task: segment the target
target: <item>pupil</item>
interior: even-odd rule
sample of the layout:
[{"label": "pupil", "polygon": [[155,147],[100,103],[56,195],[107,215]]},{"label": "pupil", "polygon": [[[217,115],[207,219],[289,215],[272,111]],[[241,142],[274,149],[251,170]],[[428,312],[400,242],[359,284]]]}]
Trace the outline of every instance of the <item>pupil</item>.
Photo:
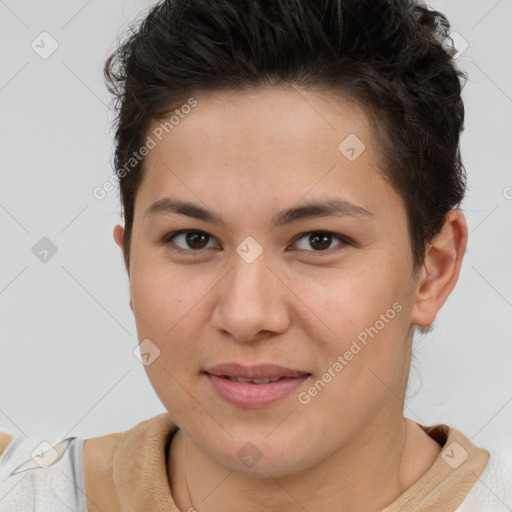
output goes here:
[{"label": "pupil", "polygon": [[[186,238],[187,242],[191,247],[196,248],[202,248],[205,244],[201,245],[201,244],[199,240],[202,237],[203,241],[207,238],[206,237],[204,233],[195,232],[192,232],[188,233]],[[196,243],[199,243],[199,247],[196,246]]]},{"label": "pupil", "polygon": [[323,240],[323,242],[321,241],[320,243],[321,247],[319,248],[323,249],[328,248],[330,244],[330,239],[331,235],[327,234],[317,233],[310,235],[310,243],[311,241],[313,247],[315,247],[315,241],[318,240]]}]

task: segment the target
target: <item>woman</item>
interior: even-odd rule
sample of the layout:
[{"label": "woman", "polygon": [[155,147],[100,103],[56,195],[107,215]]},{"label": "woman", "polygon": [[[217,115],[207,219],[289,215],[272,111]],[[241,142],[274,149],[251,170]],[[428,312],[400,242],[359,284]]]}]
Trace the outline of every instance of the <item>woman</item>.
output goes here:
[{"label": "woman", "polygon": [[[445,425],[423,426],[403,416],[414,329],[431,326],[457,281],[469,232],[460,206],[465,190],[465,176],[458,146],[464,118],[460,78],[448,44],[449,24],[444,16],[413,0],[171,0],[158,3],[105,64],[106,83],[117,100],[116,171],[120,186],[125,226],[116,225],[113,237],[123,252],[130,283],[130,303],[136,321],[142,360],[155,390],[167,411],[124,432],[83,440],[71,438],[28,459],[25,445],[5,432],[2,439],[3,510],[33,510],[226,512],[244,510],[329,511],[510,511],[511,490],[498,480],[511,474],[487,449],[474,445],[461,431]],[[497,487],[483,486],[489,477]]]}]

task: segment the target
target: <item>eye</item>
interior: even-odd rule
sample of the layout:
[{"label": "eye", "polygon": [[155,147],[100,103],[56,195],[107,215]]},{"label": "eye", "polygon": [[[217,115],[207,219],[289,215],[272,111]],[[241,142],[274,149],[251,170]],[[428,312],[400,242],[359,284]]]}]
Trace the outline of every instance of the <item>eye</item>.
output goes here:
[{"label": "eye", "polygon": [[300,235],[294,245],[297,245],[302,240],[307,238],[306,242],[301,244],[304,246],[298,249],[309,251],[308,246],[314,248],[314,250],[308,252],[327,252],[328,248],[329,250],[334,238],[340,240],[342,244],[338,244],[338,247],[350,244],[350,241],[346,238],[338,234],[327,231],[312,231]]},{"label": "eye", "polygon": [[[199,252],[212,247],[208,247],[208,243],[213,237],[205,232],[197,230],[183,230],[181,231],[173,232],[165,236],[161,243],[166,244],[172,244],[171,250],[183,253]],[[304,250],[307,252],[318,253],[327,252],[331,247],[333,240],[337,239],[341,242],[337,247],[342,247],[351,243],[349,239],[338,234],[327,231],[312,231],[301,234],[292,245],[300,245],[301,240],[308,238],[305,242],[302,242],[303,247],[299,247],[299,250]],[[313,247],[313,251],[309,250],[309,247]]]},{"label": "eye", "polygon": [[[176,246],[171,249],[180,252],[198,252],[207,248],[207,241],[211,238],[209,234],[201,231],[185,230],[171,233],[164,238],[163,243],[167,245],[171,243]],[[175,243],[175,240],[180,240],[184,247],[181,246]]]}]

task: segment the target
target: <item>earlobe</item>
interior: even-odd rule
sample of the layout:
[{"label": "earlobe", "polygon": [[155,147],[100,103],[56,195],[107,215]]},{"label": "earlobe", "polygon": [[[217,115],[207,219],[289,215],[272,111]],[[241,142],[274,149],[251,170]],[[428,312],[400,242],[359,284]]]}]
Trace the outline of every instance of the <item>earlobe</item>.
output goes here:
[{"label": "earlobe", "polygon": [[[113,237],[115,241],[115,242],[121,249],[123,253],[123,255],[125,259],[125,266],[129,277],[129,267],[126,261],[126,259],[124,247],[124,228],[120,225],[119,224],[114,227],[113,233]],[[132,299],[130,298],[129,304],[132,311],[133,311]]]},{"label": "earlobe", "polygon": [[117,245],[123,250],[124,250],[123,236],[124,236],[124,230],[122,226],[118,224],[114,228],[113,233],[113,237]]},{"label": "earlobe", "polygon": [[413,308],[411,322],[420,326],[431,325],[434,321],[438,312],[444,304],[452,291],[458,279],[468,238],[467,224],[463,213],[456,208],[448,212],[442,231],[432,240],[427,249],[423,268],[421,274],[421,278],[418,282],[416,292],[416,301]]},{"label": "earlobe", "polygon": [[126,257],[124,245],[124,228],[120,225],[119,224],[114,227],[113,233],[113,237],[116,243],[122,251],[123,253],[123,257],[125,261],[125,266],[128,273],[129,275],[129,270],[127,260],[126,262]]}]

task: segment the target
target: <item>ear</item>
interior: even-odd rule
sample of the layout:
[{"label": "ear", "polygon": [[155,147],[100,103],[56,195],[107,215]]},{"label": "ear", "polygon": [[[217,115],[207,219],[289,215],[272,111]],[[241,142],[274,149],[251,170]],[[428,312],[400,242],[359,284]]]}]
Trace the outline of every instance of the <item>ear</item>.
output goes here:
[{"label": "ear", "polygon": [[113,234],[113,238],[114,238],[116,244],[124,251],[124,245],[123,241],[124,233],[124,229],[121,225],[117,224],[114,228]]},{"label": "ear", "polygon": [[426,252],[424,265],[420,272],[416,288],[416,300],[412,311],[411,323],[421,326],[425,326],[433,323],[438,312],[444,304],[452,291],[458,279],[467,243],[468,235],[467,223],[462,212],[457,209],[452,209],[447,215],[442,230],[428,245]]},{"label": "ear", "polygon": [[[119,224],[114,227],[113,233],[113,237],[114,239],[116,244],[120,247],[123,252],[123,256],[124,254],[124,228],[120,225]],[[130,297],[129,305],[133,312],[133,310],[132,299]],[[129,276],[129,269],[127,265],[126,264],[126,258],[125,261],[125,265]]]}]

